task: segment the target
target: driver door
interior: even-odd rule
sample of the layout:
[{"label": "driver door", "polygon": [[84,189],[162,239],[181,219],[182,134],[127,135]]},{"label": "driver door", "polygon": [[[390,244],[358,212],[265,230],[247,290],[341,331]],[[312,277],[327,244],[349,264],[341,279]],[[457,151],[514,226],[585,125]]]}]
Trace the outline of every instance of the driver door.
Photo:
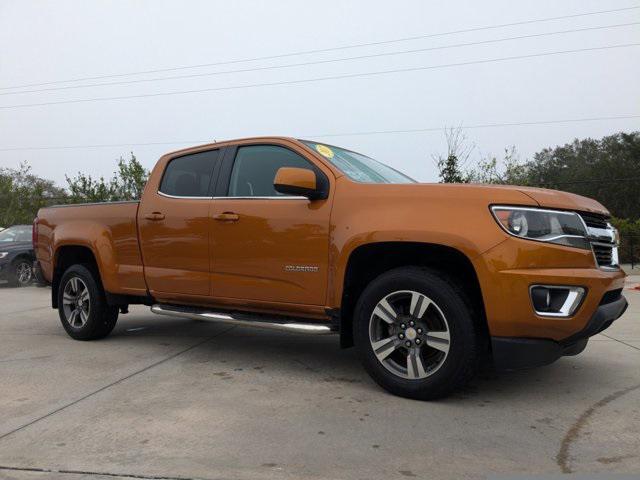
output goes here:
[{"label": "driver door", "polygon": [[241,299],[260,302],[308,305],[325,305],[328,274],[330,199],[311,201],[305,197],[284,195],[275,191],[273,184],[276,173],[280,167],[306,168],[327,175],[306,157],[302,148],[272,144],[251,144],[228,148],[218,185],[225,195],[214,197],[211,209],[212,288],[214,297],[221,299]]}]

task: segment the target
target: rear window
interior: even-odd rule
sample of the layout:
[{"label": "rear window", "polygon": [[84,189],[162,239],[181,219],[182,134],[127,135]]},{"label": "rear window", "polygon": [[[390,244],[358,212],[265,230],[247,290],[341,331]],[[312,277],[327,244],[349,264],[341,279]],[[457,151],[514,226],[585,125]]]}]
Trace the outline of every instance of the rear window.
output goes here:
[{"label": "rear window", "polygon": [[169,162],[165,170],[161,183],[159,191],[163,194],[180,197],[206,197],[210,196],[209,191],[212,173],[219,156],[219,149],[182,156],[174,159]]}]

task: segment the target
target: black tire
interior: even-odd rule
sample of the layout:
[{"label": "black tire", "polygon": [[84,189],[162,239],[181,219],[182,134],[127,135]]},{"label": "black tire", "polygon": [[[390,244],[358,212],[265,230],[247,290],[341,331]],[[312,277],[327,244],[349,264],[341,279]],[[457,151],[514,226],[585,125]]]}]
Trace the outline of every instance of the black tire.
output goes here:
[{"label": "black tire", "polygon": [[[354,314],[354,339],[358,354],[365,369],[380,386],[392,393],[404,397],[425,400],[440,398],[465,385],[473,376],[479,363],[482,340],[482,333],[472,307],[463,292],[443,274],[435,270],[417,267],[401,267],[382,274],[367,286],[357,302]],[[407,325],[401,319],[414,319],[421,322],[426,322],[418,317],[395,311],[403,306],[394,307],[396,321],[385,320],[389,329],[383,336],[396,343],[387,359],[379,360],[374,350],[372,332],[374,322],[380,323],[380,315],[374,315],[374,310],[382,299],[400,298],[394,295],[412,295],[417,292],[435,303],[436,313],[423,314],[425,318],[434,316],[443,317],[449,336],[446,354],[433,349],[433,340],[427,341],[427,327],[424,323],[419,340],[415,340],[415,330],[409,333],[414,340],[413,348],[419,352],[423,349],[438,365],[431,369],[421,368],[421,375],[428,375],[423,378],[416,374],[415,362],[409,372],[409,348],[404,349],[410,335],[401,336],[403,331],[398,324]],[[393,355],[406,358],[407,375],[392,371],[401,367],[389,367],[390,362],[395,362]],[[398,347],[396,337],[403,338]],[[420,348],[415,344],[420,341]]]},{"label": "black tire", "polygon": [[[118,319],[119,309],[108,305],[106,301],[103,289],[98,274],[87,265],[73,265],[66,270],[61,279],[58,291],[58,309],[61,322],[68,335],[77,340],[93,340],[106,337],[114,328]],[[71,305],[65,298],[65,292],[69,293],[74,291],[72,287],[74,283],[78,286],[76,293],[80,294],[86,292],[86,301],[78,297],[74,297],[82,304],[77,304],[75,299]],[[75,308],[76,314],[71,313]]]},{"label": "black tire", "polygon": [[25,287],[31,284],[34,278],[32,264],[32,262],[29,258],[21,257],[14,260],[10,266],[10,269],[8,275],[8,284],[13,287]]}]

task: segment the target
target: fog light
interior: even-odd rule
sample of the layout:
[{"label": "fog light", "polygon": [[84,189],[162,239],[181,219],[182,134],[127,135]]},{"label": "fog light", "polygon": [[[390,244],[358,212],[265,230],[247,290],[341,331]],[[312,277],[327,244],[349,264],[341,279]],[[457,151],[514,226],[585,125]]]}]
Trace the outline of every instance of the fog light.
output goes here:
[{"label": "fog light", "polygon": [[571,286],[537,285],[530,286],[530,294],[533,307],[536,313],[541,316],[562,317],[569,317],[577,310],[585,294],[585,290],[583,287]]}]

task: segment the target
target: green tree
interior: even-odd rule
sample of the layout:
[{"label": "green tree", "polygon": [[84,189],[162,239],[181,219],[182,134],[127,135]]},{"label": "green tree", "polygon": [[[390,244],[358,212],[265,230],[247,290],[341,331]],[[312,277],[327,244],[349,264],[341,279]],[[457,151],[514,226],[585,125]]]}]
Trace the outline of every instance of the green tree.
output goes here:
[{"label": "green tree", "polygon": [[596,199],[606,206],[615,217],[634,220],[640,219],[640,132],[624,133],[623,132],[597,140],[591,139],[575,140],[571,143],[553,148],[547,148],[535,154],[532,159],[522,162],[518,159],[514,148],[505,150],[505,157],[500,161],[493,157],[480,161],[476,167],[465,171],[463,175],[473,182],[524,185],[556,189],[574,193]]},{"label": "green tree", "polygon": [[465,173],[466,178],[472,183],[502,184],[529,185],[528,170],[527,165],[521,162],[519,159],[515,146],[510,147],[512,148],[505,149],[503,158],[500,162],[496,156],[491,156],[481,159],[476,167],[468,170]]},{"label": "green tree", "polygon": [[434,157],[439,171],[440,183],[465,183],[469,182],[469,176],[464,171],[464,166],[474,148],[473,146],[468,145],[467,139],[462,129],[460,127],[456,128],[445,129],[445,134],[447,142],[447,155],[438,155]]},{"label": "green tree", "polygon": [[527,176],[531,184],[564,190],[596,199],[605,205],[617,218],[640,219],[640,132],[622,133],[623,132],[597,140],[591,139],[575,140],[570,144],[553,148],[548,148],[536,153],[531,161],[527,163]]},{"label": "green tree", "polygon": [[16,224],[28,224],[32,222],[39,208],[48,205],[53,201],[64,203],[66,199],[66,194],[63,189],[55,186],[54,182],[34,175],[31,171],[31,167],[26,163],[21,163],[18,169],[0,168],[0,226],[5,227]]},{"label": "green tree", "polygon": [[68,186],[71,201],[75,203],[88,202],[97,202],[131,200],[139,200],[150,173],[142,166],[132,152],[130,158],[127,162],[121,157],[118,161],[118,169],[109,181],[102,177],[95,179],[89,174],[79,173],[74,177],[65,176]]}]

